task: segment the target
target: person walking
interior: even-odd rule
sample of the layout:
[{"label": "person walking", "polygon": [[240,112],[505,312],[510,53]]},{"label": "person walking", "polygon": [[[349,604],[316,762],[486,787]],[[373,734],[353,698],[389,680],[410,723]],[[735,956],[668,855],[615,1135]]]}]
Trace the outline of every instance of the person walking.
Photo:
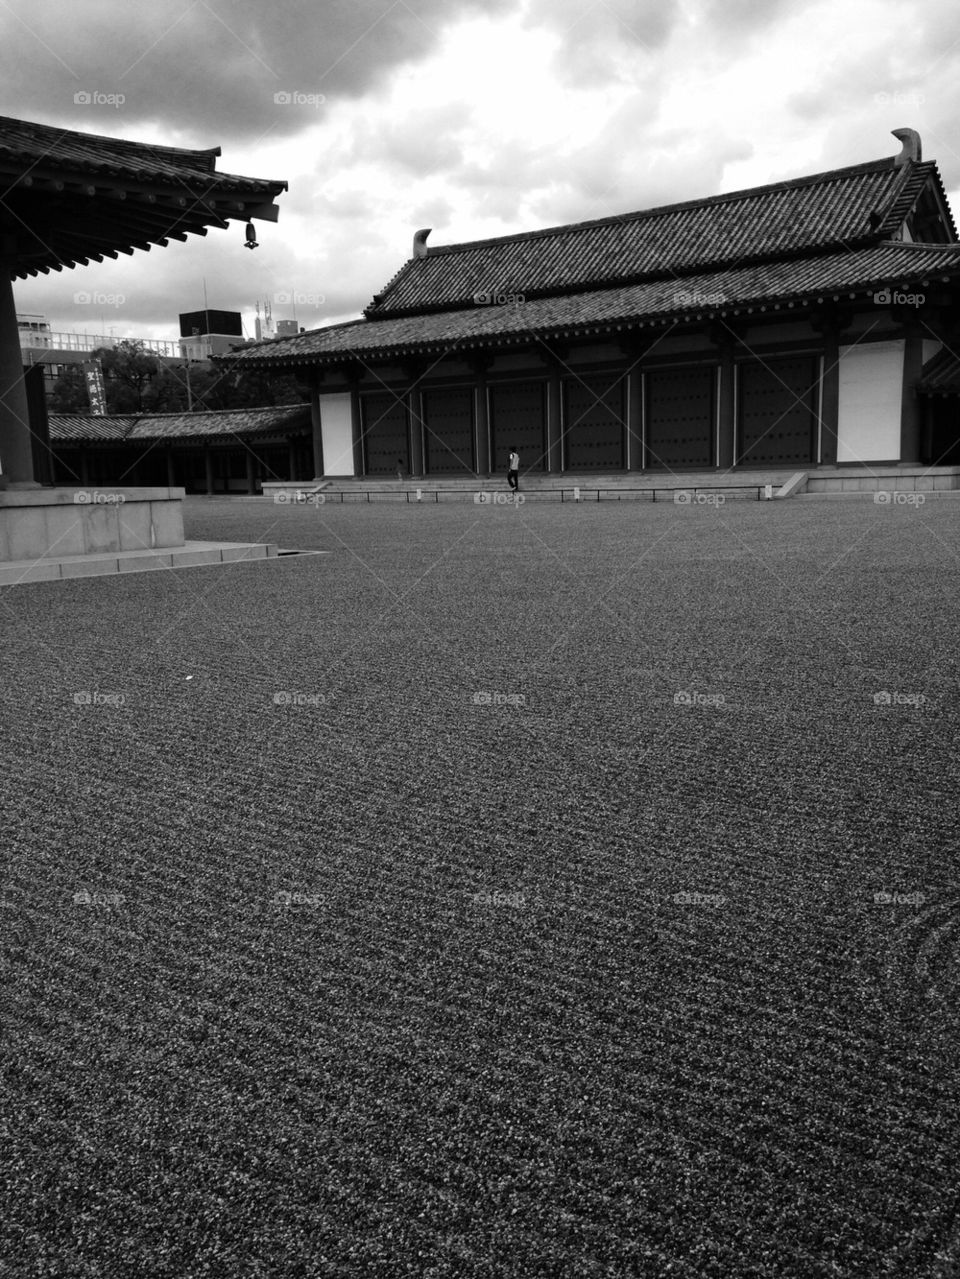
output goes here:
[{"label": "person walking", "polygon": [[520,461],[516,446],[512,446],[510,451],[507,476],[508,486],[514,491],[518,491],[518,482]]},{"label": "person walking", "polygon": [[404,470],[404,460],[402,457],[398,459],[397,468],[397,478],[400,482],[403,480]]}]

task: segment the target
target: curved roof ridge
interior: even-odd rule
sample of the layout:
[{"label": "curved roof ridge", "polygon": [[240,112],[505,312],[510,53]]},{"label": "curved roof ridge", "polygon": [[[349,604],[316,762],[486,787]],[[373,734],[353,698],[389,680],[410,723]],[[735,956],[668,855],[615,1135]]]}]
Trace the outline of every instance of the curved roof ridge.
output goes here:
[{"label": "curved roof ridge", "polygon": [[[881,160],[868,162],[794,179],[788,179],[749,188],[612,215],[488,238],[427,247],[428,258],[469,249],[475,249],[526,240],[530,240],[608,225],[614,225],[730,203],[749,198],[761,197],[772,192],[799,189],[805,186],[824,184],[828,181],[840,181],[863,173],[883,171],[894,167],[893,158],[887,157]],[[394,280],[413,259],[409,259],[389,283]],[[935,162],[922,162],[921,167],[928,166],[935,169]],[[390,284],[380,291],[385,293]]]}]

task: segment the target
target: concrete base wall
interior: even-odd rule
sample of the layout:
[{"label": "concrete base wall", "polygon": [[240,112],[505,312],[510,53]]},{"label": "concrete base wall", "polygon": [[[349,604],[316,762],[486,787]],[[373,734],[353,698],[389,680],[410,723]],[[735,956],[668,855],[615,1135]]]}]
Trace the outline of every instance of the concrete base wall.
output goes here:
[{"label": "concrete base wall", "polygon": [[0,491],[0,561],[16,561],[184,546],[182,503],[185,491],[181,488],[113,489],[102,491],[72,488]]},{"label": "concrete base wall", "polygon": [[960,467],[928,467],[907,464],[881,465],[862,468],[826,468],[810,469],[805,493],[908,492],[940,492],[960,489]]}]

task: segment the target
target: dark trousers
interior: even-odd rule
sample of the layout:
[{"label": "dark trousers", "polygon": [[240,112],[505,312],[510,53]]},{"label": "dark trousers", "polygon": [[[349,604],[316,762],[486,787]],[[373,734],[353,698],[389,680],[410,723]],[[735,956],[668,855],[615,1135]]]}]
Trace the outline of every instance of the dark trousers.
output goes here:
[{"label": "dark trousers", "polygon": [[507,475],[507,481],[510,488],[514,490],[518,490],[518,470],[508,470]]}]

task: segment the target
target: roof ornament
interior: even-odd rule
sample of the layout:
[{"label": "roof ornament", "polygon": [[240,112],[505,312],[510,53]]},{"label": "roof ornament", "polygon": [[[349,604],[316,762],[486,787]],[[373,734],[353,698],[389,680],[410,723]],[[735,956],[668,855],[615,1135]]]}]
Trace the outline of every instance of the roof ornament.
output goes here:
[{"label": "roof ornament", "polygon": [[920,135],[916,130],[909,128],[899,128],[892,131],[892,135],[902,142],[902,150],[894,159],[894,167],[901,167],[908,162],[920,162],[922,158],[922,152]]},{"label": "roof ornament", "polygon": [[415,234],[413,240],[413,250],[412,255],[414,259],[419,259],[426,258],[428,252],[426,242],[427,238],[431,232],[431,228],[418,230]]}]

